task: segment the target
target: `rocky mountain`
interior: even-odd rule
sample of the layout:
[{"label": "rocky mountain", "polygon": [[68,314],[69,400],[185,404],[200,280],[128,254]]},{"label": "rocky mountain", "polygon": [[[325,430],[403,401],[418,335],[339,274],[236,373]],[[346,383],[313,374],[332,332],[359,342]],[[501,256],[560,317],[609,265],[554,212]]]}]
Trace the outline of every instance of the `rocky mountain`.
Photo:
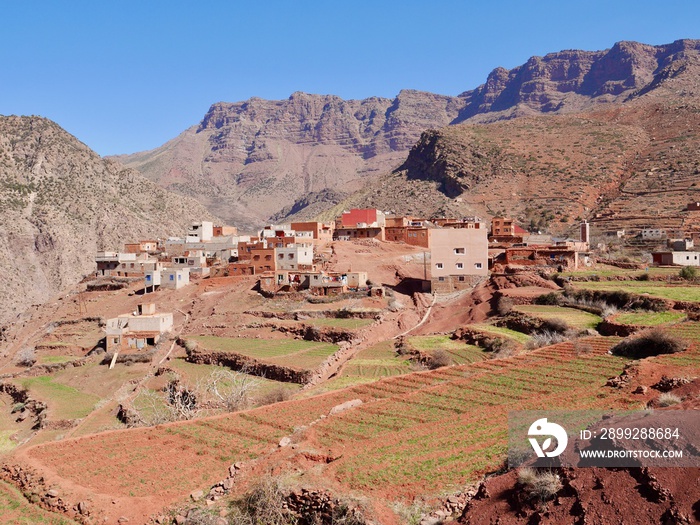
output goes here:
[{"label": "rocky mountain", "polygon": [[74,284],[94,269],[94,255],[99,250],[118,250],[126,240],[169,235],[182,231],[190,220],[212,217],[198,202],[170,193],[144,178],[137,171],[125,168],[115,161],[103,159],[56,124],[42,117],[0,117],[0,270],[4,281],[0,289],[0,323],[12,320],[29,305],[44,302],[56,293]]},{"label": "rocky mountain", "polygon": [[[546,229],[554,233],[573,232],[578,221],[585,218],[593,222],[596,230],[635,229],[651,226],[685,230],[700,230],[700,222],[695,213],[684,210],[687,201],[700,200],[700,164],[696,158],[700,142],[700,57],[698,42],[682,42],[665,47],[680,50],[664,58],[652,77],[645,77],[646,85],[629,93],[617,103],[597,104],[584,111],[524,116],[483,124],[462,123],[424,132],[399,169],[382,177],[370,187],[347,198],[334,211],[352,206],[374,206],[389,210],[405,210],[418,215],[511,215],[533,230]],[[659,49],[641,45],[644,51]],[[635,63],[645,63],[638,56]]]},{"label": "rocky mountain", "polygon": [[[380,178],[404,162],[406,155],[424,131],[461,123],[488,123],[520,117],[588,112],[629,103],[660,88],[667,80],[685,76],[687,67],[697,59],[700,41],[682,40],[667,45],[655,46],[623,41],[604,51],[563,51],[529,59],[527,63],[511,70],[496,68],[483,85],[454,97],[404,90],[394,99],[374,98],[347,101],[331,95],[293,94],[288,100],[270,101],[254,98],[244,102],[214,104],[199,125],[194,126],[156,150],[117,157],[123,164],[137,169],[149,179],[170,190],[196,198],[216,214],[243,227],[258,226],[270,218],[278,221],[317,215],[323,206],[330,206],[370,187]],[[465,188],[448,185],[442,189],[452,198]],[[455,202],[438,200],[438,208]],[[426,135],[422,142],[432,140]]]}]

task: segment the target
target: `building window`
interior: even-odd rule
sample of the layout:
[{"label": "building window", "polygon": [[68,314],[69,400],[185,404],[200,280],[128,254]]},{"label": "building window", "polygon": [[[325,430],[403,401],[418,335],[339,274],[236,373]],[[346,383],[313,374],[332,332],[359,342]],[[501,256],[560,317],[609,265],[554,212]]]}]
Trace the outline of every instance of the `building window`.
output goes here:
[{"label": "building window", "polygon": [[463,269],[464,267],[463,263],[459,262],[461,263],[456,263],[456,268],[459,269]]},{"label": "building window", "polygon": [[114,338],[113,341],[114,344],[119,344],[119,338]]},{"label": "building window", "polygon": [[475,264],[475,268],[478,269],[482,269],[482,263],[478,262],[476,263]]},{"label": "building window", "polygon": [[459,255],[464,255],[465,253],[465,248],[455,248],[454,250],[454,254]]},{"label": "building window", "polygon": [[443,269],[443,263],[436,263],[436,269]]},{"label": "building window", "polygon": [[440,276],[442,277],[438,277],[438,281],[440,282],[444,282],[445,278],[444,280],[444,277]]},{"label": "building window", "polygon": [[280,253],[279,255],[278,253],[278,259],[282,260],[284,258],[284,254]]},{"label": "building window", "polygon": [[178,281],[180,281],[182,277],[182,275],[178,274]]},{"label": "building window", "polygon": [[170,276],[169,274],[169,279],[170,281],[174,281],[174,276],[172,273]]},{"label": "building window", "polygon": [[458,276],[458,280],[459,282],[463,282],[465,281],[465,277],[463,276]]}]

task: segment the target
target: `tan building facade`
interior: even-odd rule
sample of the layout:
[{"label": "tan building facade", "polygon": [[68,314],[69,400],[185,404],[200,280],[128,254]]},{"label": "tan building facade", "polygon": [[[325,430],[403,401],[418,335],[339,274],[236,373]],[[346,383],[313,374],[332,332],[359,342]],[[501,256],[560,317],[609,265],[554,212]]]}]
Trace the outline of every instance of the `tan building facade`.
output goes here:
[{"label": "tan building facade", "polygon": [[455,228],[429,229],[430,241],[431,265],[431,290],[436,293],[445,293],[470,288],[488,275],[488,249],[487,230],[479,228]]}]

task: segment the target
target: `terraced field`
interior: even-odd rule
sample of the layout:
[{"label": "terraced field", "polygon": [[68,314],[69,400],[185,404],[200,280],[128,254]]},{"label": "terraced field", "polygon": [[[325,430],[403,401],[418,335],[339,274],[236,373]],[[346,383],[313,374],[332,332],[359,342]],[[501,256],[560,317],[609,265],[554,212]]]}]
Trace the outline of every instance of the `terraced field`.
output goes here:
[{"label": "terraced field", "polygon": [[529,335],[504,327],[499,327],[484,323],[471,324],[469,327],[492,335],[512,340],[520,344],[526,344],[531,339]]},{"label": "terraced field", "polygon": [[700,286],[693,286],[685,284],[669,285],[660,284],[652,281],[602,281],[600,282],[576,282],[572,285],[577,289],[582,289],[612,291],[620,290],[637,294],[647,294],[651,296],[678,301],[683,301],[700,302]]},{"label": "terraced field", "polygon": [[406,358],[397,356],[394,346],[393,341],[383,341],[369,348],[362,350],[343,366],[341,372],[338,376],[320,384],[305,392],[304,396],[315,395],[352,386],[376,381],[385,377],[411,373],[411,362]]},{"label": "terraced field", "polygon": [[79,390],[75,388],[56,381],[53,376],[41,376],[33,378],[25,379],[20,382],[21,386],[29,391],[31,397],[46,402],[49,406],[49,415],[52,420],[71,419],[78,419],[87,416],[93,409],[98,401],[99,397]]},{"label": "terraced field", "polygon": [[615,321],[621,324],[640,326],[655,326],[680,322],[686,318],[686,314],[682,312],[677,312],[669,311],[667,312],[628,312],[619,314],[614,317]]},{"label": "terraced field", "polygon": [[48,512],[28,502],[20,492],[10,485],[4,482],[0,482],[0,519],[3,524],[50,525],[77,525],[77,523],[59,515]]},{"label": "terraced field", "polygon": [[[312,434],[300,438],[305,447],[337,450],[343,457],[325,466],[328,475],[360,491],[411,495],[442,490],[471,481],[485,471],[496,468],[504,461],[506,442],[506,418],[508,410],[566,407],[570,408],[628,406],[617,391],[601,389],[608,377],[619,374],[627,361],[607,354],[614,338],[590,338],[591,351],[577,356],[571,343],[564,343],[507,359],[497,359],[388,378],[305,399],[285,402],[242,413],[153,428],[129,430],[42,445],[29,450],[28,454],[62,476],[94,491],[136,498],[144,494],[175,499],[222,478],[230,462],[258,457],[277,465],[276,442],[299,427],[318,421]],[[365,402],[359,408],[318,420],[337,404],[357,397]],[[95,457],[103,458],[99,466],[92,464]],[[387,350],[374,348],[379,357]]]},{"label": "terraced field", "polygon": [[228,352],[240,354],[273,364],[301,369],[313,369],[317,367],[328,357],[338,350],[338,346],[327,343],[321,343],[292,339],[272,339],[232,338],[209,336],[195,336],[190,338],[196,341],[205,349],[217,352]]},{"label": "terraced field", "polygon": [[531,316],[546,320],[553,319],[558,319],[564,321],[568,326],[579,329],[595,328],[602,320],[602,317],[573,308],[544,305],[519,305],[514,307],[514,310],[524,313]]},{"label": "terraced field", "polygon": [[320,327],[327,327],[351,330],[356,330],[370,325],[375,321],[371,319],[347,318],[311,318],[313,319],[304,320],[303,323],[313,326]]},{"label": "terraced field", "polygon": [[424,353],[431,354],[437,350],[441,350],[449,354],[454,364],[466,364],[485,359],[487,356],[479,346],[465,344],[463,341],[451,339],[450,335],[428,335],[426,336],[414,336],[407,339],[410,345]]}]

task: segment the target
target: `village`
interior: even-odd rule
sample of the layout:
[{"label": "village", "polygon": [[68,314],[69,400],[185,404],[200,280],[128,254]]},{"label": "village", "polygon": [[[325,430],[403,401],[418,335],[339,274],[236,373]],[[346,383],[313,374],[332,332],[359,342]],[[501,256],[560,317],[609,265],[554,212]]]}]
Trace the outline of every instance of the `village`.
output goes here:
[{"label": "village", "polygon": [[[399,243],[423,249],[423,278],[413,278],[408,284],[412,292],[443,294],[467,290],[484,281],[491,269],[508,267],[511,271],[547,268],[550,272],[574,271],[591,265],[597,254],[605,254],[605,244],[591,247],[591,225],[585,221],[580,224],[578,239],[557,238],[539,233],[529,233],[509,217],[494,217],[489,225],[479,217],[427,219],[389,215],[377,209],[351,209],[329,224],[314,221],[265,226],[257,236],[239,235],[236,227],[220,225],[205,221],[192,224],[184,236],[127,243],[120,252],[99,252],[96,257],[96,281],[91,289],[119,286],[114,280],[142,280],[145,299],[160,289],[180,289],[198,280],[217,277],[254,277],[258,291],[265,297],[293,297],[301,291],[312,295],[331,296],[352,292],[362,292],[372,296],[383,296],[384,287],[368,278],[367,268],[359,268],[350,260],[346,261],[347,271],[329,271],[328,262],[333,254],[332,242],[354,241]],[[106,350],[116,358],[117,353],[156,344],[162,334],[170,332],[173,326],[172,313],[156,313],[154,299],[148,299],[140,310],[106,321]],[[700,266],[692,233],[652,228],[646,228],[634,233],[635,238],[651,247],[666,242],[667,250],[649,252],[655,266]],[[602,237],[625,238],[625,231],[604,231]],[[690,203],[686,208],[691,211],[700,211],[700,203]]]}]

